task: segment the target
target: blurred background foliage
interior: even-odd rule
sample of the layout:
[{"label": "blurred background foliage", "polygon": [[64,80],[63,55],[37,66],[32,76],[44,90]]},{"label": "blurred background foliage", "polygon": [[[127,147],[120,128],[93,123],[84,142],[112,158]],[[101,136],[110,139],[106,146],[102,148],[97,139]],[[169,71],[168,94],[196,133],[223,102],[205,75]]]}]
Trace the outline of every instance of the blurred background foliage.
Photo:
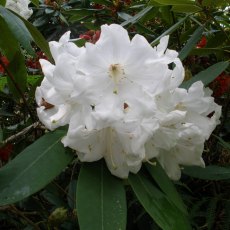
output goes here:
[{"label": "blurred background foliage", "polygon": [[[118,23],[125,27],[132,36],[138,33],[146,37],[151,44],[155,45],[163,35],[170,34],[169,48],[177,50],[185,68],[186,74],[185,81],[192,82],[199,78],[207,84],[213,91],[213,95],[217,103],[223,106],[222,111],[221,123],[206,144],[203,156],[205,161],[208,166],[205,170],[194,167],[184,169],[184,174],[181,181],[174,183],[181,197],[188,209],[189,219],[193,229],[221,230],[230,229],[230,103],[230,69],[228,64],[230,56],[230,4],[228,0],[93,0],[34,0],[29,4],[33,11],[32,16],[27,20],[3,7],[5,2],[0,0],[0,151],[0,163],[2,168],[1,175],[7,175],[0,182],[0,199],[5,200],[4,185],[9,183],[12,190],[21,185],[18,181],[26,180],[26,174],[33,173],[29,167],[24,168],[26,164],[21,162],[17,157],[18,165],[11,174],[7,174],[8,170],[5,166],[28,146],[40,137],[47,133],[45,127],[40,124],[36,115],[36,104],[34,100],[34,93],[36,88],[41,82],[43,77],[38,58],[45,58],[52,62],[52,58],[48,46],[48,41],[58,40],[63,33],[71,29],[71,39],[80,38],[74,42],[81,47],[86,41],[95,42],[99,36],[100,25],[105,24]],[[27,191],[15,198],[9,198],[12,202],[1,202],[0,213],[0,229],[65,229],[79,229],[78,220],[78,210],[76,210],[76,186],[78,179],[80,162],[70,155],[64,158],[61,166],[51,163],[55,157],[51,153],[42,159],[47,170],[43,182],[40,178],[32,191]],[[146,209],[145,205],[141,203],[126,181],[124,183],[127,200],[127,230],[169,229],[159,224]],[[147,167],[141,172],[163,190],[151,175]],[[42,173],[41,162],[32,169],[38,173]],[[50,145],[45,138],[40,143],[46,147]],[[50,137],[55,141],[59,134]],[[130,183],[135,185],[135,181],[131,178]],[[36,153],[32,156],[38,160]],[[23,169],[25,175],[19,174]],[[20,176],[15,179],[16,172]],[[95,229],[92,225],[87,229]],[[23,160],[27,159],[30,165],[26,155]]]}]

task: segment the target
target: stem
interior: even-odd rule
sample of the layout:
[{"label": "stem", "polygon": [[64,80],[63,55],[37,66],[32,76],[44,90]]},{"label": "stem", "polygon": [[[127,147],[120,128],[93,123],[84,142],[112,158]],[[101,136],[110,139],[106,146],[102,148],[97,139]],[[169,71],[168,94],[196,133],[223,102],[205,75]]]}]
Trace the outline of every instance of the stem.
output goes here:
[{"label": "stem", "polygon": [[50,182],[52,183],[61,191],[67,196],[74,202],[75,202],[75,199],[68,194],[59,184],[54,181]]},{"label": "stem", "polygon": [[24,215],[24,213],[19,210],[14,206],[12,206],[14,205],[10,206],[11,210],[13,211],[24,219],[32,226],[34,226],[32,227],[36,230],[40,230],[40,229],[37,225]]},{"label": "stem", "polygon": [[12,82],[14,86],[20,95],[26,108],[27,108],[29,114],[33,122],[35,122],[36,118],[35,120],[32,112],[29,107],[27,103],[27,101],[24,94],[18,85],[16,81],[15,81],[13,76],[4,63],[1,59],[2,55],[0,53],[0,64],[3,68]]},{"label": "stem", "polygon": [[3,145],[7,145],[6,144],[14,142],[14,141],[22,136],[23,136],[30,132],[31,130],[36,128],[39,124],[39,122],[36,122],[31,125],[25,128],[21,131],[17,133],[16,134],[11,136],[4,141],[3,140]]}]

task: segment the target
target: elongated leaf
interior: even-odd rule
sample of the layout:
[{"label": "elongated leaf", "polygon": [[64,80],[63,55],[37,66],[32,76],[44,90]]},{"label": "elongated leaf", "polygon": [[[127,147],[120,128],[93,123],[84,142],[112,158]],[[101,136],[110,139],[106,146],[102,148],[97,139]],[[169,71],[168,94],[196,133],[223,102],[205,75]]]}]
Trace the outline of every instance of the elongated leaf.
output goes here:
[{"label": "elongated leaf", "polygon": [[216,137],[214,138],[217,138],[222,146],[227,149],[230,150],[230,143],[226,142],[220,137],[217,136],[213,134],[212,135]]},{"label": "elongated leaf", "polygon": [[112,176],[106,167],[103,161],[100,161],[95,163],[84,163],[81,169],[78,181],[77,188],[76,202],[79,224],[81,230],[119,230],[126,230],[126,204],[125,193],[123,185],[121,180]]},{"label": "elongated leaf", "polygon": [[49,47],[48,43],[43,36],[36,27],[33,26],[30,22],[26,20],[22,17],[19,18],[22,20],[29,31],[33,39],[33,40],[36,44],[46,55],[51,62],[53,60]]},{"label": "elongated leaf", "polygon": [[206,55],[212,54],[221,55],[223,56],[224,54],[228,55],[226,54],[229,53],[229,48],[221,47],[219,48],[198,48],[194,49],[191,51],[191,55],[205,56]]},{"label": "elongated leaf", "polygon": [[[14,36],[13,35],[13,34],[8,27],[6,22],[5,21],[1,16],[0,19],[0,32],[1,30],[0,44],[1,50],[8,59],[9,60],[11,60],[17,51],[20,51],[20,46],[18,42]],[[10,44],[11,45],[6,45],[6,44]]]},{"label": "elongated leaf", "polygon": [[39,0],[31,0],[31,1],[37,8],[39,5]]},{"label": "elongated leaf", "polygon": [[201,26],[197,28],[188,41],[181,51],[180,50],[179,57],[182,61],[183,60],[188,56],[191,51],[200,39],[202,35],[203,31],[203,26],[202,28]]},{"label": "elongated leaf", "polygon": [[21,21],[19,17],[18,17],[13,13],[5,8],[1,6],[0,7],[0,16],[2,16],[12,33],[15,37],[20,43],[27,51],[30,55],[34,55],[34,51],[30,43],[32,39],[32,38],[29,32],[22,21]]},{"label": "elongated leaf", "polygon": [[67,151],[64,147],[62,143],[60,143],[61,138],[64,136],[65,132],[61,130],[56,130],[45,135],[29,146],[14,159],[6,165],[0,169],[0,206],[14,203],[23,199],[38,191],[52,181],[55,177],[61,173],[61,172],[73,158],[73,154]]},{"label": "elongated leaf", "polygon": [[183,23],[184,23],[184,21],[189,17],[187,16],[181,19],[181,20],[176,23],[171,27],[163,33],[157,38],[152,42],[151,41],[151,45],[156,45],[163,36],[168,35],[172,33]]},{"label": "elongated leaf", "polygon": [[99,9],[69,9],[71,10],[66,10],[61,13],[66,14],[74,15],[83,16],[83,17],[86,16],[93,15],[98,12],[100,12],[103,10]]},{"label": "elongated leaf", "polygon": [[168,177],[163,169],[159,163],[156,164],[156,166],[153,166],[147,163],[146,165],[145,165],[148,171],[158,185],[161,189],[167,196],[168,199],[178,208],[184,213],[187,215],[188,215],[186,208],[181,198],[176,189],[174,184],[172,182]]},{"label": "elongated leaf", "polygon": [[182,88],[188,89],[194,82],[198,81],[202,81],[204,85],[205,86],[206,86],[210,83],[220,74],[228,67],[229,63],[227,62],[220,62],[211,66],[205,70],[199,73],[187,81],[183,82],[180,86]]},{"label": "elongated leaf", "polygon": [[148,6],[141,11],[131,18],[122,23],[121,25],[124,26],[129,25],[127,24],[131,23],[133,24],[137,22],[144,16],[152,9],[152,6]]},{"label": "elongated leaf", "polygon": [[164,5],[195,5],[195,0],[154,0],[154,1]]},{"label": "elongated leaf", "polygon": [[192,177],[207,180],[225,180],[230,179],[230,168],[217,166],[213,165],[211,165],[204,168],[198,167],[197,166],[185,167],[183,171],[182,171],[183,173]]},{"label": "elongated leaf", "polygon": [[140,172],[135,175],[131,174],[129,177],[129,181],[138,199],[145,209],[159,226],[164,230],[190,230],[191,228],[188,220],[184,213],[179,210],[174,204],[170,203],[164,193],[162,192],[154,185]]},{"label": "elongated leaf", "polygon": [[203,9],[198,6],[194,5],[175,5],[172,7],[172,11],[176,12],[189,13],[194,13],[202,10]]},{"label": "elongated leaf", "polygon": [[[10,74],[13,79],[13,82],[12,80],[8,75],[7,80],[7,81],[9,88],[11,92],[15,98],[21,98],[21,95],[19,91],[20,89],[21,93],[23,93],[25,92],[27,83],[27,68],[26,70],[24,55],[19,51],[20,52],[16,52],[13,58],[10,62],[7,68],[10,73]],[[17,87],[16,87],[14,83],[16,83]]]}]

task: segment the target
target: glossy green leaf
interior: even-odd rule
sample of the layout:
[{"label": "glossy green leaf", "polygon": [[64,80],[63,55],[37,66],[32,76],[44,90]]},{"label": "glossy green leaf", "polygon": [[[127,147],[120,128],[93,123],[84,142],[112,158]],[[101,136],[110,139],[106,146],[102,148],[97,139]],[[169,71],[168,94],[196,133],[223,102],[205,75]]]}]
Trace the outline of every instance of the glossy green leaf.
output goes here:
[{"label": "glossy green leaf", "polygon": [[192,50],[190,54],[193,55],[204,56],[212,54],[216,54],[217,56],[217,54],[224,55],[224,54],[228,55],[229,51],[229,47],[221,47],[219,48],[196,48]]},{"label": "glossy green leaf", "polygon": [[20,16],[18,16],[24,23],[26,27],[30,33],[33,39],[33,40],[36,44],[46,55],[51,62],[53,59],[50,51],[48,42],[46,40],[36,27],[35,27],[28,21],[22,17]]},{"label": "glossy green leaf", "polygon": [[172,33],[180,26],[182,25],[180,24],[183,24],[188,17],[187,15],[186,17],[185,17],[180,20],[167,30],[158,37],[152,42],[151,41],[151,45],[156,45],[163,36],[168,35]]},{"label": "glossy green leaf", "polygon": [[161,6],[160,8],[159,6],[159,11],[161,14],[162,19],[166,22],[167,22],[167,24],[171,26],[173,23],[174,25],[173,18],[171,10],[171,6]]},{"label": "glossy green leaf", "polygon": [[29,146],[14,159],[0,169],[0,206],[14,203],[23,199],[38,191],[43,188],[49,183],[58,175],[61,173],[61,172],[73,158],[73,154],[65,149],[63,145],[60,141],[65,134],[64,130],[56,130],[45,135],[39,139]]},{"label": "glossy green leaf", "polygon": [[15,98],[21,98],[21,95],[19,91],[20,89],[21,93],[24,93],[25,92],[27,84],[27,70],[25,64],[25,60],[24,55],[20,52],[16,52],[13,58],[10,62],[7,68],[11,76],[12,77],[7,77],[7,82],[10,90],[13,94]]},{"label": "glossy green leaf", "polygon": [[145,165],[148,171],[155,181],[160,188],[166,195],[169,200],[178,208],[184,213],[187,215],[188,215],[186,208],[180,196],[177,191],[175,186],[171,180],[169,178],[158,162],[156,165],[156,166],[151,165],[147,163]]},{"label": "glossy green leaf", "polygon": [[145,175],[140,172],[136,175],[132,174],[129,175],[129,181],[132,188],[141,204],[158,225],[164,230],[190,230],[191,228],[188,220],[185,214],[182,212],[172,203],[167,199],[166,195],[162,192],[152,183],[147,179]]},{"label": "glossy green leaf", "polygon": [[187,81],[183,82],[180,86],[182,88],[188,89],[194,82],[198,81],[202,81],[204,85],[205,86],[206,86],[210,83],[219,75],[228,67],[229,63],[227,62],[219,62],[215,64],[206,69],[207,70],[202,71]]},{"label": "glossy green leaf", "polygon": [[37,8],[39,5],[39,0],[31,0],[31,1]]},{"label": "glossy green leaf", "polygon": [[185,174],[192,177],[205,180],[226,180],[230,179],[230,168],[217,166],[213,165],[211,165],[204,168],[196,166],[184,167],[185,168],[181,171]]},{"label": "glossy green leaf", "polygon": [[[1,30],[0,44],[1,50],[3,53],[8,59],[9,60],[13,59],[14,56],[17,51],[20,51],[20,46],[17,40],[13,35],[13,34],[9,28],[8,28],[7,24],[3,18],[1,16],[0,19],[0,32]],[[6,44],[10,44],[11,45],[6,45]]]},{"label": "glossy green leaf", "polygon": [[64,14],[76,15],[84,17],[86,16],[93,15],[97,12],[103,11],[100,9],[69,9],[71,10],[66,10],[62,12],[63,14],[66,13]]},{"label": "glossy green leaf", "polygon": [[198,27],[192,35],[186,44],[180,52],[179,54],[179,58],[182,60],[184,60],[189,54],[194,47],[200,39],[202,35],[203,31],[203,27]]},{"label": "glossy green leaf", "polygon": [[195,5],[195,0],[153,0],[156,2],[163,5]]},{"label": "glossy green leaf", "polygon": [[72,180],[69,184],[68,189],[68,193],[67,200],[68,204],[71,209],[76,209],[76,194],[77,184],[77,180]]},{"label": "glossy green leaf", "polygon": [[29,32],[24,24],[19,17],[18,17],[13,13],[5,8],[1,6],[0,7],[0,16],[2,16],[6,23],[7,23],[8,27],[11,31],[13,35],[20,43],[26,50],[30,55],[34,55],[34,51],[30,43],[32,39],[32,38]]},{"label": "glossy green leaf", "polygon": [[119,230],[126,230],[126,204],[125,191],[121,180],[111,175],[103,161],[93,163],[84,163],[80,171],[77,187],[77,191],[76,200],[78,219],[81,230]]},{"label": "glossy green leaf", "polygon": [[124,26],[129,25],[127,24],[131,23],[133,24],[137,22],[144,16],[152,9],[152,6],[148,6],[142,10],[134,16],[131,18],[122,23],[121,25]]},{"label": "glossy green leaf", "polygon": [[172,11],[176,12],[187,13],[193,13],[197,12],[202,11],[202,8],[198,6],[194,5],[175,5],[172,7]]}]

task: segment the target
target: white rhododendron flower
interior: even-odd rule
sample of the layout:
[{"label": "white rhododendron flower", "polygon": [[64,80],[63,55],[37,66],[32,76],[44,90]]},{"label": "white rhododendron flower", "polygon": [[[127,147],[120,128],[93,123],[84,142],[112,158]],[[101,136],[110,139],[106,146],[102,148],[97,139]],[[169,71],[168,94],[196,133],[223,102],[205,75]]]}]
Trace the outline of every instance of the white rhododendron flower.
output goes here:
[{"label": "white rhododendron flower", "polygon": [[145,161],[149,162],[156,158],[165,170],[169,177],[176,180],[180,178],[182,165],[195,165],[204,166],[202,155],[205,140],[207,140],[219,121],[221,109],[211,96],[211,91],[203,88],[203,82],[196,82],[187,90],[179,88],[184,78],[184,69],[176,51],[167,49],[169,36],[162,37],[158,46],[152,47],[142,35],[135,35],[131,41],[127,32],[121,25],[112,24],[101,26],[101,36],[95,44],[86,43],[85,47],[80,48],[70,41],[70,32],[65,33],[58,42],[50,42],[50,49],[56,64],[52,64],[46,60],[40,60],[45,77],[40,86],[36,91],[37,111],[39,118],[48,129],[53,130],[59,126],[68,125],[68,132],[62,140],[63,144],[75,150],[80,160],[84,162],[92,162],[104,158],[111,173],[121,178],[128,178],[129,172],[137,173]]},{"label": "white rhododendron flower", "polygon": [[27,19],[32,15],[33,11],[33,10],[28,8],[28,6],[30,2],[29,0],[7,0],[5,6],[7,8],[15,12],[20,15],[26,19]]}]

